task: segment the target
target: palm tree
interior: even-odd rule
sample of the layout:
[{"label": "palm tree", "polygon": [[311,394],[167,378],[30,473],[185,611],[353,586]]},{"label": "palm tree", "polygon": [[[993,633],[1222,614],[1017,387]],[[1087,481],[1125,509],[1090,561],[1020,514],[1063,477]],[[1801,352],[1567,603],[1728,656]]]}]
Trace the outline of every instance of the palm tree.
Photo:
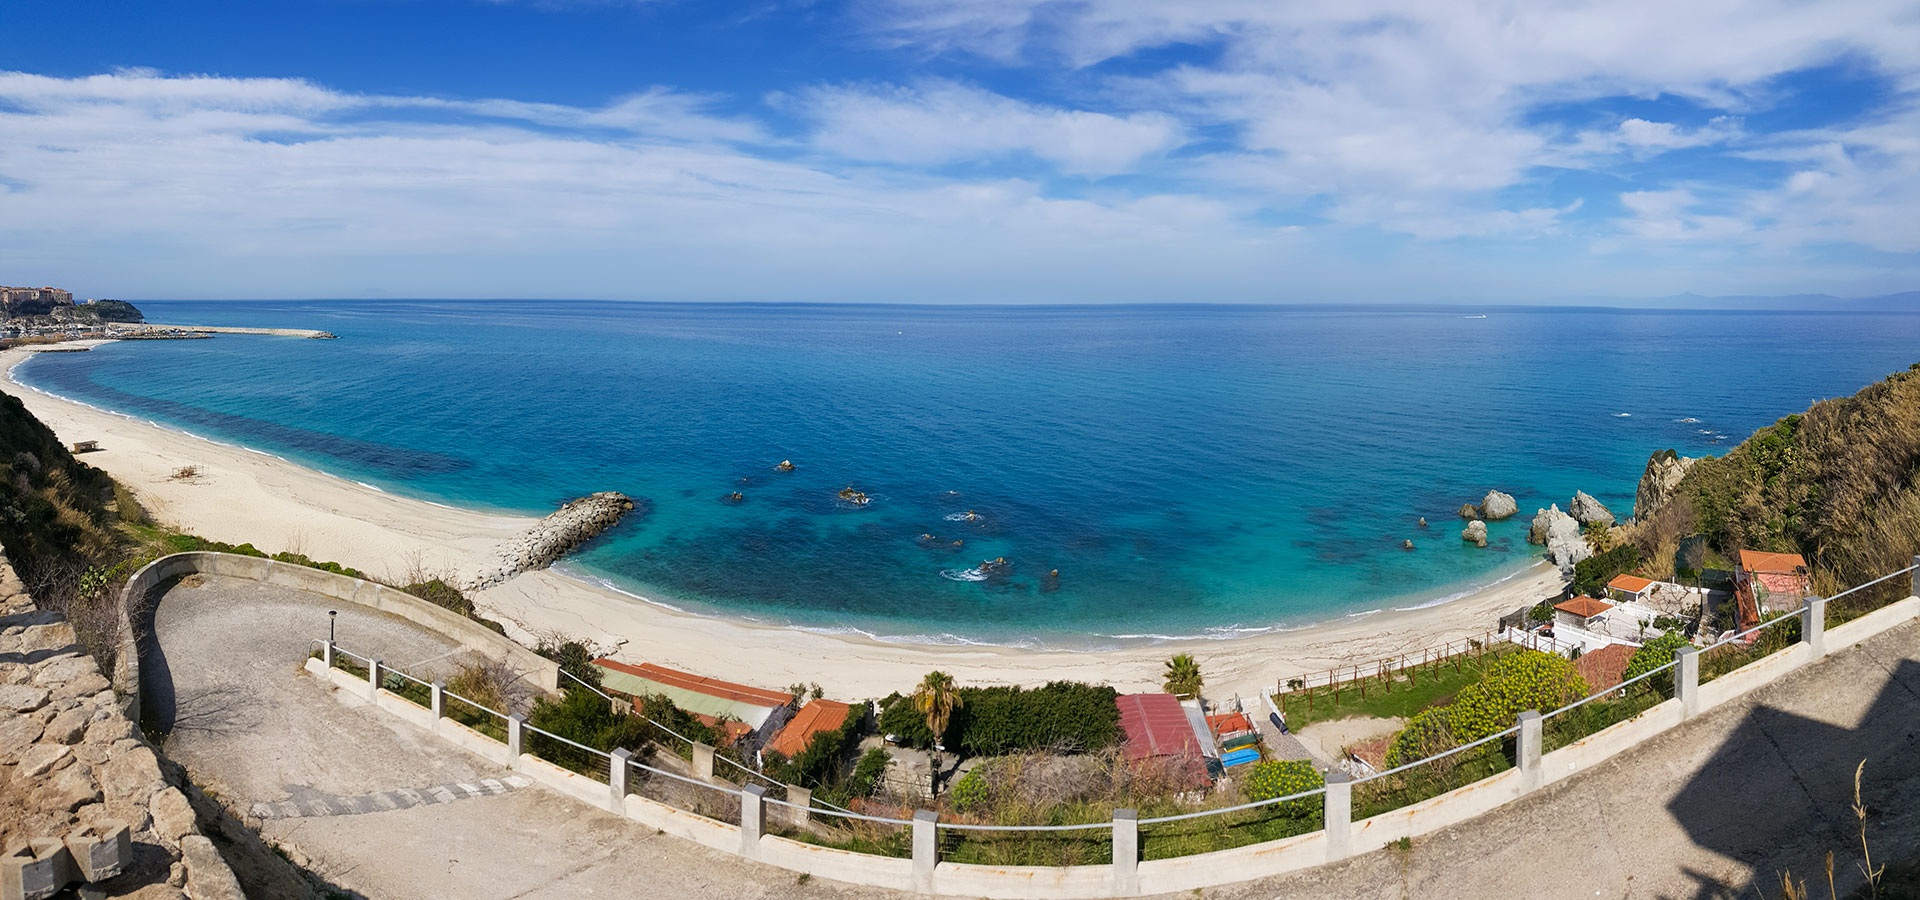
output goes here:
[{"label": "palm tree", "polygon": [[1196,660],[1189,653],[1180,653],[1170,658],[1165,665],[1166,669],[1164,683],[1165,690],[1184,699],[1198,698],[1202,689],[1203,680],[1200,668]]},{"label": "palm tree", "polygon": [[937,797],[939,778],[939,749],[953,712],[964,705],[952,676],[939,670],[927,674],[916,688],[911,698],[915,709],[923,714],[932,737],[930,752],[932,790]]}]

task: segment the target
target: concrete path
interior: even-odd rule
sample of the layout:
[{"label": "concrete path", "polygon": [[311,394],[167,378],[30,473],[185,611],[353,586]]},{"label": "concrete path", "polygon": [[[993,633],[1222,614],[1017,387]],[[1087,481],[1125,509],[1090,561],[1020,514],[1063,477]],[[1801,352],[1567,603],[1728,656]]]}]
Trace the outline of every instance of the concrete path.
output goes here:
[{"label": "concrete path", "polygon": [[[237,810],[292,805],[300,814],[260,818],[267,839],[299,848],[330,881],[375,899],[616,896],[638,898],[889,897],[895,894],[809,879],[669,838],[536,787],[513,791],[508,773],[364,705],[345,706],[299,669],[310,637],[326,634],[326,599],[248,582],[207,578],[172,589],[161,601],[154,621],[160,664],[149,663],[147,681],[176,717],[166,751]],[[1920,837],[1920,626],[1908,625],[1794,675],[1601,766],[1494,813],[1413,843],[1318,869],[1202,892],[1216,898],[1717,898],[1776,897],[1783,868],[1817,882],[1824,852],[1833,849],[1843,876],[1851,869],[1858,835],[1850,807],[1854,766],[1866,759],[1865,796],[1876,859],[1910,858]],[[402,621],[358,608],[340,608],[340,640],[399,665],[431,669],[456,664],[450,643]],[[445,802],[394,802],[435,786],[462,794]]]}]

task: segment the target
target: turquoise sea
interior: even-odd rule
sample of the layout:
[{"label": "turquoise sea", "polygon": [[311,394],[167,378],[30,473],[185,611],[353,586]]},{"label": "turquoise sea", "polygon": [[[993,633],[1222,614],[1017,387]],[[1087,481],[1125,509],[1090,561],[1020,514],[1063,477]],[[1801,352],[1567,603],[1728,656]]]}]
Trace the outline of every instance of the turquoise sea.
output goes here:
[{"label": "turquoise sea", "polygon": [[[16,371],[28,385],[424,499],[538,515],[581,493],[618,489],[640,500],[639,511],[568,562],[571,571],[680,608],[902,640],[1104,646],[1175,636],[1228,637],[1439,600],[1513,574],[1534,558],[1523,532],[1534,509],[1588,490],[1625,517],[1648,453],[1670,446],[1687,455],[1720,453],[1756,428],[1920,361],[1920,315],[1638,311],[1536,308],[955,307],[486,301],[149,302],[138,303],[153,322],[325,328],[338,342],[236,335],[191,342],[119,342],[88,353],[42,355]],[[1492,547],[1463,545],[1455,510],[1494,487],[1516,495],[1523,515],[1491,526]],[[980,561],[1006,557],[1010,571],[981,578]],[[836,497],[848,485],[873,498],[858,508]]]}]

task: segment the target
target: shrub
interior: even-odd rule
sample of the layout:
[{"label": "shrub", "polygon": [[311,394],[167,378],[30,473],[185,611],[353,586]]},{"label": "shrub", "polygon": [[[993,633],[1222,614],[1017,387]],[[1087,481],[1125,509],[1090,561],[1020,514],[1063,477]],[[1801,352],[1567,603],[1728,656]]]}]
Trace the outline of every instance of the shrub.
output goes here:
[{"label": "shrub", "polygon": [[[954,712],[940,743],[970,755],[992,755],[1026,749],[1050,749],[1085,753],[1111,745],[1119,737],[1117,693],[1111,686],[1056,681],[1036,690],[1002,686],[960,688],[963,705]],[[906,697],[896,693],[882,701],[879,720],[881,731],[895,735],[904,744],[924,748],[932,745],[932,736],[922,716]]]},{"label": "shrub", "polygon": [[[1672,662],[1678,649],[1691,645],[1684,635],[1676,631],[1670,631],[1646,643],[1631,656],[1622,677],[1623,681],[1638,677]],[[1633,690],[1654,690],[1664,693],[1670,691],[1672,683],[1672,675],[1670,671],[1648,679],[1634,686]]]},{"label": "shrub", "polygon": [[602,668],[593,664],[594,657],[592,649],[584,642],[554,634],[544,636],[535,649],[536,653],[557,663],[560,669],[579,681],[597,688],[602,686]]},{"label": "shrub", "polygon": [[1639,548],[1630,543],[1624,543],[1576,563],[1573,577],[1572,590],[1577,595],[1601,596],[1608,582],[1618,575],[1629,571],[1639,566],[1641,562]]},{"label": "shrub", "polygon": [[950,798],[954,807],[961,812],[969,812],[983,806],[988,800],[989,786],[980,769],[974,768],[956,782],[951,791]]},{"label": "shrub", "polygon": [[[405,592],[463,616],[471,617],[474,609],[472,602],[459,590],[436,577],[426,581],[409,584],[401,588]],[[281,554],[274,557],[278,559],[289,554]]]},{"label": "shrub", "polygon": [[[602,697],[583,687],[566,690],[562,699],[557,702],[543,697],[537,700],[528,718],[528,724],[603,752],[619,748],[639,750],[656,737],[655,729],[644,719],[623,710],[616,710]],[[529,743],[531,751],[542,758],[579,771],[605,766],[604,762],[579,750],[534,733]]]},{"label": "shrub", "polygon": [[[1254,763],[1243,782],[1243,790],[1249,801],[1262,801],[1312,790],[1325,786],[1324,776],[1308,761],[1296,760],[1276,761]],[[1278,803],[1277,808],[1286,815],[1303,816],[1323,808],[1324,803],[1311,797]]]},{"label": "shrub", "polygon": [[851,777],[842,786],[843,796],[848,799],[870,796],[878,786],[891,760],[890,754],[882,747],[874,747],[865,752],[860,758]]},{"label": "shrub", "polygon": [[1390,768],[1407,764],[1437,754],[1457,745],[1448,724],[1448,710],[1444,707],[1426,709],[1412,717],[1390,745],[1385,760]]},{"label": "shrub", "polygon": [[1552,654],[1523,650],[1502,657],[1491,666],[1486,677],[1462,690],[1448,709],[1448,727],[1455,740],[1465,743],[1496,733],[1512,725],[1520,712],[1527,710],[1548,711],[1583,696],[1588,689],[1569,659]]}]

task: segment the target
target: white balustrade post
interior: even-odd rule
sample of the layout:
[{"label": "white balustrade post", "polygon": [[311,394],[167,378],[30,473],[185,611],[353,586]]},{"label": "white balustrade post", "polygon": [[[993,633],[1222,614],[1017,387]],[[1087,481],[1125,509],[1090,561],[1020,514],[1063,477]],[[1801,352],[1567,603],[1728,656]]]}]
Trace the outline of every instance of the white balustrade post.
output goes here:
[{"label": "white balustrade post", "polygon": [[327,669],[331,669],[334,665],[335,643],[333,640],[323,641],[322,652],[322,659]]},{"label": "white balustrade post", "polygon": [[380,687],[381,662],[376,658],[370,658],[368,664],[368,683],[367,694],[370,699],[375,698]]},{"label": "white balustrade post", "polygon": [[741,805],[740,818],[741,855],[751,859],[758,858],[761,837],[764,831],[765,802],[764,798],[765,788],[758,784],[750,784],[740,790]]},{"label": "white balustrade post", "polygon": [[713,746],[698,742],[692,742],[692,761],[695,777],[708,781],[713,781],[715,777],[715,750]]},{"label": "white balustrade post", "polygon": [[436,730],[439,726],[439,722],[445,715],[445,690],[443,680],[436,679],[430,686],[430,709]]},{"label": "white balustrade post", "polygon": [[786,789],[787,801],[795,806],[791,808],[792,816],[792,823],[795,827],[804,829],[810,826],[811,820],[811,809],[812,790],[794,785],[788,785]]},{"label": "white balustrade post", "polygon": [[937,831],[938,813],[928,810],[917,810],[914,816],[912,826],[912,863],[911,884],[914,891],[928,894],[933,893],[935,872],[938,864],[938,852]]},{"label": "white balustrade post", "polygon": [[609,809],[616,814],[624,814],[625,800],[628,792],[629,762],[632,755],[631,751],[625,748],[618,748],[611,753],[609,772]]},{"label": "white balustrade post", "polygon": [[523,736],[524,718],[521,714],[515,713],[507,717],[507,739],[508,767],[517,769],[520,765],[520,758],[523,752]]},{"label": "white balustrade post", "polygon": [[1112,827],[1112,868],[1110,889],[1114,896],[1133,896],[1139,894],[1139,880],[1138,875],[1139,851],[1138,814],[1134,809],[1116,809],[1113,814]]},{"label": "white balustrade post", "polygon": [[1516,756],[1517,767],[1520,772],[1520,792],[1524,794],[1539,788],[1544,782],[1541,760],[1543,739],[1543,719],[1537,710],[1527,710],[1519,714],[1519,730],[1517,739]]},{"label": "white balustrade post", "polygon": [[1828,601],[1823,598],[1809,598],[1802,611],[1801,632],[1801,641],[1809,647],[1813,658],[1817,659],[1825,656],[1825,643],[1824,639],[1826,606]]},{"label": "white balustrade post", "polygon": [[1334,769],[1326,774],[1323,821],[1327,839],[1327,862],[1334,862],[1345,859],[1352,855],[1352,776],[1343,770]]},{"label": "white balustrade post", "polygon": [[1910,596],[1920,597],[1920,555],[1916,555],[1913,560],[1914,569],[1911,574],[1910,589]]},{"label": "white balustrade post", "polygon": [[1677,649],[1675,657],[1676,664],[1674,677],[1675,697],[1681,702],[1683,718],[1691,718],[1699,713],[1699,653],[1695,647],[1687,646]]}]

